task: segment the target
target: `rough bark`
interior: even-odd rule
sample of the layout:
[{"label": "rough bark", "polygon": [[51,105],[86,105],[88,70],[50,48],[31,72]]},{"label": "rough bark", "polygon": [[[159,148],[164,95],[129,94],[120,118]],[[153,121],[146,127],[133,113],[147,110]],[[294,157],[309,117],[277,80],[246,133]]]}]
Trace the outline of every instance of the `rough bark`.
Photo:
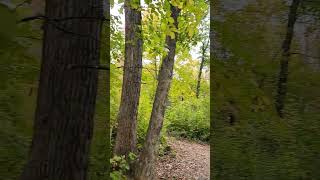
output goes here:
[{"label": "rough bark", "polygon": [[116,139],[116,143],[114,149],[114,154],[119,155],[127,155],[131,152],[135,152],[136,148],[136,125],[141,84],[142,64],[142,38],[141,29],[138,27],[141,26],[141,13],[138,9],[133,9],[130,5],[134,0],[126,0],[125,3],[125,58],[123,76],[123,81],[121,99],[118,117],[118,126]]},{"label": "rough bark", "polygon": [[[155,162],[157,154],[158,144],[159,139],[161,130],[163,125],[163,121],[166,107],[166,103],[168,99],[168,93],[169,91],[173,73],[174,62],[176,46],[176,39],[178,38],[172,39],[169,35],[166,38],[166,44],[169,50],[168,54],[163,60],[158,77],[158,83],[154,101],[150,120],[144,145],[136,163],[134,175],[136,180],[151,180],[155,178],[154,169]],[[177,29],[178,27],[178,16],[181,10],[176,7],[171,6],[171,16],[174,20],[174,24]],[[175,37],[179,36],[175,32]]]},{"label": "rough bark", "polygon": [[[106,82],[106,88],[105,95],[107,96],[105,109],[106,107],[106,112],[107,118],[106,116],[105,130],[103,134],[105,138],[104,147],[102,151],[103,151],[106,162],[105,161],[105,166],[101,168],[104,173],[109,177],[111,167],[110,169],[111,148],[110,144],[111,140],[110,131],[111,131],[110,124],[110,68],[106,72],[106,80],[104,81],[103,77],[102,79],[105,84]],[[101,51],[105,52],[104,53],[100,53],[105,56],[107,66],[110,67],[111,55],[110,54],[110,41],[106,44],[106,45],[105,49],[101,47]],[[104,28],[103,28],[105,36],[101,37],[109,41],[110,39],[110,21],[108,21],[104,23]],[[106,0],[104,5],[104,13],[107,19],[110,19],[110,0]],[[100,59],[103,60],[103,58]]]},{"label": "rough bark", "polygon": [[100,41],[103,12],[101,0],[93,0],[83,1],[71,0],[67,1],[61,0],[47,0],[46,3],[44,28],[42,56],[42,60],[36,110],[35,115],[34,130],[32,143],[28,161],[21,176],[21,180],[85,180],[87,176],[89,147],[92,138],[93,126],[93,120],[97,90],[97,81],[98,73],[96,69],[79,68],[71,69],[71,65],[98,65],[100,53]]},{"label": "rough bark", "polygon": [[204,65],[205,59],[205,55],[207,48],[208,44],[203,43],[203,45],[201,49],[201,55],[202,53],[201,59],[199,71],[197,80],[196,93],[196,97],[199,98],[200,91],[201,79],[202,72]]},{"label": "rough bark", "polygon": [[284,113],[283,112],[285,100],[287,92],[288,71],[289,62],[290,56],[290,49],[293,37],[294,31],[294,27],[297,17],[297,12],[300,2],[300,0],[293,0],[290,9],[288,18],[288,22],[286,36],[284,42],[283,40],[282,49],[282,56],[280,62],[280,70],[277,89],[276,104],[276,109],[278,114],[280,118],[284,117]]},{"label": "rough bark", "polygon": [[[216,89],[214,83],[215,83],[213,80],[215,67],[213,66],[217,63],[214,63],[214,58],[217,54],[215,49],[217,42],[216,37],[214,32],[215,28],[214,23],[214,13],[216,12],[214,8],[217,7],[216,1],[210,1],[210,32],[209,36],[210,44],[210,53],[209,57],[210,61],[210,112],[216,112],[216,106],[214,103],[213,98],[217,94],[214,94]],[[217,124],[216,121],[217,120],[214,115],[215,113],[210,113],[210,141],[209,139],[210,145],[214,145],[214,136],[213,138],[214,131],[216,127],[215,125]],[[212,179],[215,177],[216,169],[214,168],[216,164],[215,162],[216,158],[212,158],[215,156],[215,151],[212,150],[215,148],[210,148],[210,178]]]}]

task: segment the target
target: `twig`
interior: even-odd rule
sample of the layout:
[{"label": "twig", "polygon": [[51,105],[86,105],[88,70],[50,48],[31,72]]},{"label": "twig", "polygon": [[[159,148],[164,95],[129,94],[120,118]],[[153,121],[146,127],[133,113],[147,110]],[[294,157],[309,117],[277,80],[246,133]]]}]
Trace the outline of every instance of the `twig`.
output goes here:
[{"label": "twig", "polygon": [[[100,43],[100,41],[93,36],[89,36],[91,35],[77,33],[66,29],[65,27],[62,27],[56,24],[55,22],[59,21],[60,20],[58,19],[49,19],[45,16],[41,15],[36,15],[38,16],[33,16],[21,19],[22,20],[18,21],[18,23],[20,22],[24,22],[33,20],[38,19],[46,19],[48,24],[50,24],[52,25],[57,29],[67,34],[69,34],[82,37],[87,37],[92,39]],[[74,17],[67,17],[69,18],[64,18],[60,19],[61,20],[67,20],[71,18],[76,18]]]},{"label": "twig", "polygon": [[29,36],[15,36],[18,38],[24,38],[36,40],[43,40],[41,38]]},{"label": "twig", "polygon": [[312,56],[310,55],[297,52],[289,53],[292,55],[299,55],[304,56],[315,59],[320,59],[320,57]]},{"label": "twig", "polygon": [[93,69],[106,70],[110,70],[110,68],[106,66],[102,66],[98,65],[100,66],[94,65],[82,65],[70,64],[69,66],[68,64],[68,69],[84,68]]},{"label": "twig", "polygon": [[26,17],[18,21],[18,23],[30,21],[38,19],[44,19],[48,21],[53,21],[58,22],[70,20],[81,20],[85,19],[90,20],[95,20],[110,21],[110,19],[103,17],[105,16],[101,17],[88,17],[84,16],[74,17],[55,18],[50,18],[46,16],[42,15],[38,15],[34,16]]},{"label": "twig", "polygon": [[34,20],[39,19],[46,19],[46,16],[42,15],[38,15],[34,16],[26,17],[18,21],[17,23],[25,22]]},{"label": "twig", "polygon": [[29,3],[30,0],[24,0],[24,1],[16,5],[16,7],[15,6],[14,11],[18,9],[17,8],[18,8],[24,5],[25,4]]}]

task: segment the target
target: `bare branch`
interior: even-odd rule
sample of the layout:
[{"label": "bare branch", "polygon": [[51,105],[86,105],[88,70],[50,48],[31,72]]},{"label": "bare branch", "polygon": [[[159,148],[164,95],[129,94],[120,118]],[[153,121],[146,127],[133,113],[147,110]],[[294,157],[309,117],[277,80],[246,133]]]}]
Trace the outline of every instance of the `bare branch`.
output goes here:
[{"label": "bare branch", "polygon": [[24,22],[40,19],[44,19],[48,21],[53,21],[58,22],[70,20],[95,20],[110,21],[110,19],[103,17],[88,17],[84,16],[74,17],[55,18],[48,18],[47,16],[41,15],[37,15],[35,16],[27,17],[22,19],[19,21],[18,22],[18,23],[23,22]]},{"label": "bare branch", "polygon": [[311,58],[316,59],[320,59],[320,57],[312,56],[310,55],[297,52],[289,53],[292,55],[299,55]]},{"label": "bare branch", "polygon": [[46,19],[46,16],[42,15],[38,15],[34,16],[26,17],[18,21],[17,23],[25,22],[35,20],[42,19]]},{"label": "bare branch", "polygon": [[24,5],[24,4],[28,4],[30,0],[24,0],[24,1],[16,5],[17,6],[13,9],[16,10],[18,9],[16,8],[18,8]]},{"label": "bare branch", "polygon": [[16,36],[16,38],[23,38],[37,40],[43,40],[41,38],[30,36]]},{"label": "bare branch", "polygon": [[100,66],[94,65],[82,65],[70,64],[68,67],[68,69],[84,68],[91,69],[106,70],[110,70],[110,68],[106,66],[102,66],[98,65]]}]

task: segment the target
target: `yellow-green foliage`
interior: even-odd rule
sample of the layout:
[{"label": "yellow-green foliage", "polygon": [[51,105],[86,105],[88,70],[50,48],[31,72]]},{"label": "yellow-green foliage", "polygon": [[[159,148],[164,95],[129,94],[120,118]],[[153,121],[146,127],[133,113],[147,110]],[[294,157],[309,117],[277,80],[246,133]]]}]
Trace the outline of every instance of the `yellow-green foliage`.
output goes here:
[{"label": "yellow-green foliage", "polygon": [[[204,1],[171,1],[176,5],[181,6],[182,10],[179,19],[179,29],[174,29],[172,25],[173,22],[170,16],[170,7],[168,1],[147,1],[147,7],[143,13],[142,21],[143,55],[142,81],[139,106],[137,131],[138,145],[139,149],[143,143],[148,127],[157,84],[157,75],[161,66],[161,62],[167,52],[165,41],[166,34],[172,36],[173,32],[178,31],[179,35],[177,46],[175,68],[171,88],[169,94],[169,105],[166,112],[171,115],[165,117],[165,125],[162,130],[161,142],[165,145],[166,128],[170,128],[171,135],[179,135],[180,130],[174,127],[187,116],[179,111],[181,109],[197,111],[192,118],[187,117],[190,125],[193,123],[198,125],[195,129],[191,129],[186,126],[184,130],[189,134],[195,134],[185,137],[207,141],[209,132],[209,104],[208,51],[206,53],[206,59],[205,68],[201,78],[200,99],[196,99],[196,87],[201,57],[193,58],[190,53],[191,48],[204,39],[208,39],[208,29],[204,32],[197,32],[200,23],[205,23],[203,19],[208,12],[208,4]],[[124,32],[120,30],[121,24],[117,19],[120,18],[114,16],[112,22],[112,26],[114,30],[111,35],[111,50],[112,54],[111,75],[111,124],[113,129],[112,142],[114,141],[117,116],[121,96],[122,66],[124,62]],[[180,103],[182,97],[185,103]],[[193,103],[195,103],[196,108],[193,108]],[[175,115],[176,119],[172,119]],[[198,53],[197,56],[202,56]]]},{"label": "yellow-green foliage", "polygon": [[194,98],[184,101],[178,102],[170,106],[167,111],[166,116],[166,120],[167,132],[171,135],[192,139],[199,140],[207,142],[209,141],[210,133],[210,120],[209,122],[210,117],[209,98],[205,98],[199,99]]}]

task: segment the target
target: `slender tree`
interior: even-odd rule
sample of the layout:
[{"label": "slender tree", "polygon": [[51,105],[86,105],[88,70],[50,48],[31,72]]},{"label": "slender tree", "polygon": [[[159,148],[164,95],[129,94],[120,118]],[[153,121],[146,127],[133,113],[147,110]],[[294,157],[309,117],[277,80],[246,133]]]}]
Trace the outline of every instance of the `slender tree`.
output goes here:
[{"label": "slender tree", "polygon": [[290,53],[290,49],[292,42],[294,31],[294,27],[297,17],[297,13],[300,2],[300,0],[293,0],[290,9],[288,17],[288,22],[286,36],[283,42],[282,47],[282,55],[280,63],[280,70],[277,89],[276,104],[276,109],[278,114],[281,118],[285,117],[283,112],[285,100],[287,92],[288,71],[289,65]]},{"label": "slender tree", "polygon": [[201,60],[199,70],[197,81],[196,92],[196,97],[199,98],[200,91],[201,79],[202,71],[204,66],[206,53],[208,46],[209,43],[207,42],[203,42],[201,49]]},{"label": "slender tree", "polygon": [[[168,53],[163,60],[158,77],[158,83],[154,101],[150,120],[145,141],[141,152],[138,158],[134,173],[135,179],[142,180],[151,180],[155,178],[154,170],[154,166],[157,154],[158,144],[160,133],[162,128],[165,111],[166,107],[166,103],[168,99],[168,93],[169,91],[173,73],[174,61],[176,48],[176,44],[177,38],[173,38],[170,36],[166,36],[166,44],[168,49]],[[178,28],[178,17],[180,12],[180,8],[170,5],[171,13],[171,17],[173,18],[175,27]],[[175,32],[175,37],[177,37],[179,33]]]},{"label": "slender tree", "polygon": [[118,117],[118,126],[116,139],[116,143],[114,149],[114,153],[118,155],[127,155],[131,152],[135,152],[136,148],[136,129],[139,100],[141,84],[142,64],[142,49],[143,41],[142,43],[141,24],[141,11],[137,8],[133,7],[140,7],[140,1],[130,0],[125,0],[125,6],[124,4],[125,12],[125,58],[123,74],[123,81],[121,99]]},{"label": "slender tree", "polygon": [[67,1],[61,0],[47,0],[46,5],[44,19],[44,27],[42,57],[42,61],[36,111],[35,116],[33,138],[29,158],[27,163],[21,176],[21,180],[85,180],[87,176],[89,149],[92,137],[93,129],[93,121],[97,89],[98,73],[96,69],[84,67],[89,66],[96,66],[99,64],[100,48],[100,38],[103,16],[103,4],[102,0],[93,0],[83,1],[71,0]]}]

